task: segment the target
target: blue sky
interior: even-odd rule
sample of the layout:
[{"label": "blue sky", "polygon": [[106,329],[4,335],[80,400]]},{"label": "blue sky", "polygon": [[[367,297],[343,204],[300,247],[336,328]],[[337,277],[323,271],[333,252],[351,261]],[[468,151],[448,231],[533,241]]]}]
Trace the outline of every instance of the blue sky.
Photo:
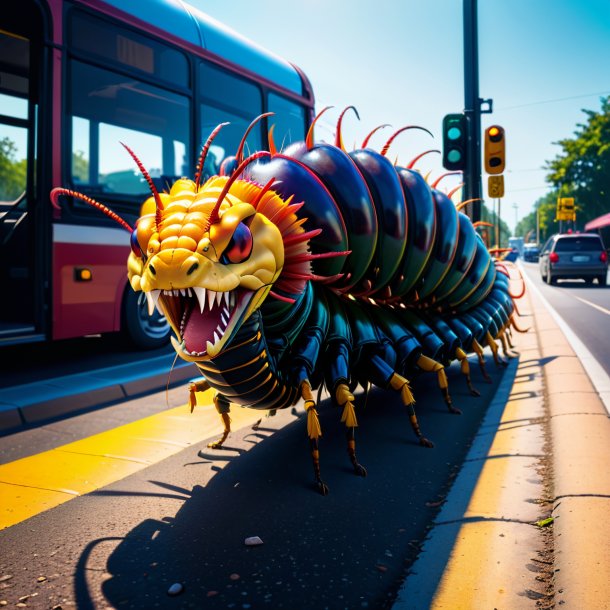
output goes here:
[{"label": "blue sky", "polygon": [[[435,137],[413,130],[398,136],[388,155],[405,163],[423,150],[441,147],[441,124],[443,115],[464,110],[463,75],[462,0],[310,0],[306,2],[267,0],[260,2],[237,0],[188,0],[193,5],[257,43],[301,67],[312,81],[318,110],[329,104],[336,108],[316,135],[329,140],[340,109],[352,104],[359,110],[360,122],[351,113],[344,119],[344,139],[346,146],[359,145],[371,128],[387,122],[395,128],[414,123],[430,129]],[[479,53],[480,97],[493,98],[494,114],[482,115],[483,128],[496,122],[506,128],[507,139],[506,194],[502,201],[502,217],[512,228],[516,219],[532,211],[534,202],[549,190],[542,166],[561,151],[553,142],[573,135],[578,123],[586,120],[581,108],[600,110],[600,95],[610,94],[610,0],[479,0]],[[416,167],[436,177],[444,172],[439,155],[428,155]],[[370,144],[380,148],[392,132],[389,127],[375,135]],[[460,180],[450,176],[440,184],[449,190]]]}]

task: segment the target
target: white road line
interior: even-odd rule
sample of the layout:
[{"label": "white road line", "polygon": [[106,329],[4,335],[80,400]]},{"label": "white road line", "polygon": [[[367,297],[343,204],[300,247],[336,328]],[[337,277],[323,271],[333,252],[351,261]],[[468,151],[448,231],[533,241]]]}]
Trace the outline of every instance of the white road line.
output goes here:
[{"label": "white road line", "polygon": [[540,290],[529,277],[525,272],[524,274],[528,287],[532,289],[538,296],[562,331],[574,351],[580,360],[593,385],[598,393],[604,405],[609,416],[610,416],[610,378],[603,368],[593,356],[583,342],[576,335],[543,295]]},{"label": "white road line", "polygon": [[578,300],[594,308],[607,315],[610,315],[610,310],[608,310],[598,305],[580,297],[574,295],[570,295],[572,296]]}]

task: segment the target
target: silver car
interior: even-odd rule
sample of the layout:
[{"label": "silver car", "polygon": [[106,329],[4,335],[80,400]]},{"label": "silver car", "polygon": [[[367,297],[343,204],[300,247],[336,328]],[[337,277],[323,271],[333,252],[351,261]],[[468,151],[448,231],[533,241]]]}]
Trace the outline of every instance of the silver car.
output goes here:
[{"label": "silver car", "polygon": [[539,267],[542,280],[554,285],[558,279],[583,279],[590,285],[596,277],[600,286],[605,286],[606,282],[608,263],[608,256],[600,236],[596,234],[561,234],[552,236],[545,244],[539,256]]}]

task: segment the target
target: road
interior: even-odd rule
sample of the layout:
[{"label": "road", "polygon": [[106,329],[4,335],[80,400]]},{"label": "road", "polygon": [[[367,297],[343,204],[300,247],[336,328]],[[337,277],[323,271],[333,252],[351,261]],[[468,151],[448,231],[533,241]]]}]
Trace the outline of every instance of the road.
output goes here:
[{"label": "road", "polygon": [[[315,492],[302,411],[283,413],[265,420],[256,433],[248,426],[230,436],[226,450],[210,451],[204,442],[213,434],[200,429],[198,440],[187,446],[176,443],[173,455],[151,464],[108,445],[98,465],[81,476],[92,486],[127,464],[132,473],[82,495],[69,495],[67,459],[80,451],[82,460],[94,460],[93,449],[64,444],[112,429],[112,435],[135,416],[167,411],[163,392],[4,437],[0,445],[21,458],[55,446],[64,448],[37,455],[39,469],[52,468],[46,484],[62,503],[0,532],[0,598],[13,606],[25,595],[28,607],[128,608],[181,607],[236,608],[387,608],[419,548],[449,486],[459,468],[502,375],[492,364],[489,368],[494,384],[485,384],[475,369],[473,379],[484,395],[477,399],[469,397],[457,367],[448,371],[454,403],[465,411],[461,416],[448,414],[434,379],[426,375],[413,383],[421,429],[437,444],[432,450],[417,445],[398,396],[380,391],[370,392],[366,408],[359,408],[358,457],[368,470],[367,478],[354,476],[348,461],[340,413],[324,400],[319,411],[324,434],[321,445],[322,474],[331,491],[325,498]],[[183,403],[185,388],[174,388],[167,397],[171,408]],[[248,536],[259,536],[265,544],[250,548],[243,544]],[[167,590],[176,582],[185,588],[178,597],[168,597]],[[23,498],[15,504],[23,510],[30,490],[23,488]],[[62,456],[58,466],[51,467],[53,454]],[[154,440],[140,435],[133,444]]]},{"label": "road", "polygon": [[590,286],[581,280],[559,280],[557,284],[552,287],[541,281],[537,263],[523,263],[523,268],[532,282],[583,343],[610,377],[610,285],[602,287],[595,284]]}]

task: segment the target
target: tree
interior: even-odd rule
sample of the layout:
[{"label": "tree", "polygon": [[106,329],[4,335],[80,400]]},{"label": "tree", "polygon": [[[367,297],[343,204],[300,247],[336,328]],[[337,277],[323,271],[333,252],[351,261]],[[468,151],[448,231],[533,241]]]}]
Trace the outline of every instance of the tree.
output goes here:
[{"label": "tree", "polygon": [[26,159],[17,160],[17,146],[9,137],[5,137],[0,140],[0,201],[14,201],[25,191],[26,185],[26,173],[27,163]]},{"label": "tree", "polygon": [[550,171],[546,179],[556,188],[555,197],[574,197],[577,208],[577,220],[580,227],[590,220],[610,210],[610,96],[601,99],[601,112],[583,109],[587,118],[586,122],[578,124],[573,138],[561,140],[555,144],[562,146],[562,152],[552,161],[547,161],[545,168]]},{"label": "tree", "polygon": [[557,231],[558,226],[555,221],[556,207],[558,191],[548,193],[534,203],[534,211],[521,219],[516,227],[515,234],[525,236],[529,233],[531,236],[529,241],[536,241],[537,215],[539,220],[540,240],[543,243],[549,237]]}]

